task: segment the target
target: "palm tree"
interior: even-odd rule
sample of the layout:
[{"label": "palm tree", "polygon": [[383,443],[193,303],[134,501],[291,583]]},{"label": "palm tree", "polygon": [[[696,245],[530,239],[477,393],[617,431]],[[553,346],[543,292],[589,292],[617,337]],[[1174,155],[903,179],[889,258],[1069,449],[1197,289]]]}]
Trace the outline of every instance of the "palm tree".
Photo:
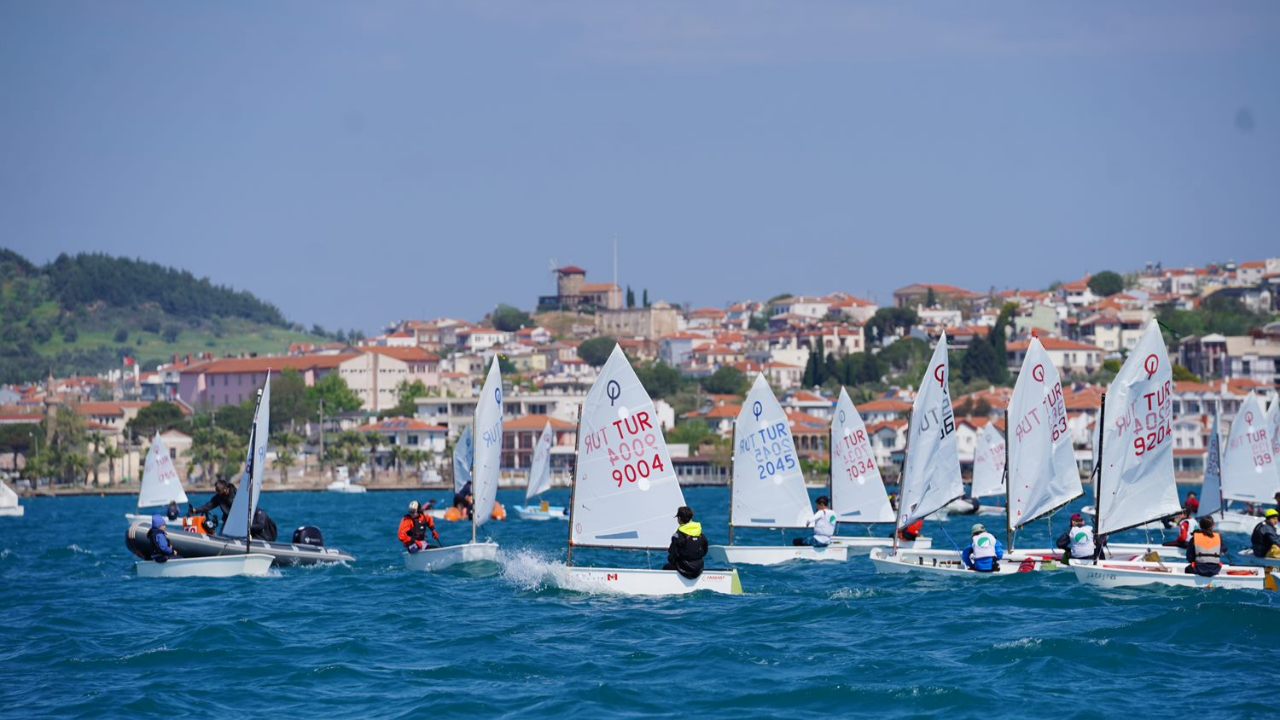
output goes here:
[{"label": "palm tree", "polygon": [[364,435],[364,440],[368,447],[368,451],[369,463],[371,475],[370,482],[376,482],[376,474],[377,470],[376,455],[383,439],[379,433],[375,432],[371,432]]},{"label": "palm tree", "polygon": [[414,452],[407,447],[402,445],[397,444],[392,446],[390,454],[395,464],[397,478],[397,482],[403,482],[403,477],[404,463],[410,460],[410,456]]},{"label": "palm tree", "polygon": [[109,478],[109,486],[114,486],[115,482],[115,461],[124,456],[124,451],[117,445],[108,444],[103,448],[102,456],[107,462]]},{"label": "palm tree", "polygon": [[91,463],[93,471],[93,483],[96,487],[99,483],[99,471],[101,455],[101,449],[105,439],[102,432],[96,430],[89,433],[88,439],[91,447]]},{"label": "palm tree", "polygon": [[297,464],[297,456],[296,452],[302,441],[302,437],[292,432],[285,431],[277,434],[275,440],[279,449],[275,462],[276,467],[281,470],[281,482],[288,483],[288,468]]}]

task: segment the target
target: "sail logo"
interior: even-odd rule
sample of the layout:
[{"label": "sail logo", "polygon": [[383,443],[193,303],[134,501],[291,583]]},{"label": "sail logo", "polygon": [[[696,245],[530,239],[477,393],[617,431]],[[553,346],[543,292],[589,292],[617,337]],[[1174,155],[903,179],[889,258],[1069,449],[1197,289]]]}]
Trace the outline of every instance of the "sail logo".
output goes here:
[{"label": "sail logo", "polygon": [[1246,424],[1251,425],[1253,424],[1254,417],[1252,411],[1246,412],[1245,416]]},{"label": "sail logo", "polygon": [[606,394],[610,401],[610,406],[612,407],[621,394],[620,384],[615,380],[609,380],[606,386]]},{"label": "sail logo", "polygon": [[1148,374],[1148,379],[1155,374],[1159,367],[1159,360],[1156,354],[1150,354],[1144,361],[1144,369]]},{"label": "sail logo", "polygon": [[1037,364],[1032,370],[1032,377],[1038,382],[1044,383],[1045,378],[1045,371],[1043,365]]},{"label": "sail logo", "polygon": [[946,386],[946,370],[945,365],[940,364],[934,368],[934,376],[940,387],[945,393],[947,389]]}]

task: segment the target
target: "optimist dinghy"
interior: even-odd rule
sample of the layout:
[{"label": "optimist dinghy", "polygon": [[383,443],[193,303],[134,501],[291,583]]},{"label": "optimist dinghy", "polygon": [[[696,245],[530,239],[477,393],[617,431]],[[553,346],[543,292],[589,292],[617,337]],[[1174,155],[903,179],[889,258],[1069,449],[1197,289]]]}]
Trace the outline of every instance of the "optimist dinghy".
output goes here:
[{"label": "optimist dinghy", "polygon": [[1154,584],[1185,587],[1242,589],[1261,590],[1266,588],[1269,578],[1267,574],[1268,568],[1256,567],[1224,566],[1218,575],[1207,577],[1184,572],[1184,564],[1146,562],[1102,561],[1095,565],[1073,565],[1077,579],[1084,584],[1107,588],[1150,585]]},{"label": "optimist dinghy", "polygon": [[713,562],[770,565],[796,560],[827,561],[845,561],[849,555],[847,546],[833,544],[823,547],[807,545],[757,546],[734,544],[734,529],[740,527],[775,528],[806,528],[813,514],[788,419],[763,375],[759,373],[734,424],[734,456],[730,491],[731,501],[729,545],[711,545],[707,558]]},{"label": "optimist dinghy", "polygon": [[697,579],[686,578],[673,570],[574,566],[574,548],[601,548],[639,550],[665,550],[678,526],[673,515],[685,502],[652,401],[620,348],[616,345],[584,401],[579,421],[578,446],[572,492],[565,588],[583,591],[659,596],[683,594],[704,590],[728,594],[742,594],[737,570],[706,569]]},{"label": "optimist dinghy", "polygon": [[559,520],[568,520],[566,508],[559,506],[551,506],[545,502],[541,505],[531,505],[534,498],[551,488],[550,455],[554,440],[554,434],[549,420],[544,427],[535,446],[532,461],[526,495],[526,506],[513,506],[514,511],[521,519],[538,521]]},{"label": "optimist dinghy", "polygon": [[274,559],[271,555],[260,553],[241,553],[232,555],[194,558],[175,558],[162,562],[146,560],[135,563],[138,577],[157,578],[197,577],[220,578],[239,576],[267,576]]},{"label": "optimist dinghy", "polygon": [[980,431],[974,457],[974,470],[969,496],[950,503],[939,512],[939,517],[944,518],[951,515],[972,515],[997,516],[1006,514],[1006,507],[979,503],[981,498],[998,496],[1004,498],[1006,494],[1005,489],[1004,469],[1006,456],[1006,441],[989,421]]},{"label": "optimist dinghy", "polygon": [[[830,496],[838,524],[865,523],[868,530],[874,524],[882,523],[893,526],[894,516],[863,420],[842,386],[831,429],[830,448],[831,485]],[[846,548],[850,554],[866,554],[874,547],[888,547],[893,545],[893,538],[886,532],[883,537],[865,536],[833,536],[832,545]],[[927,549],[933,544],[930,538],[920,537],[913,541],[899,541],[900,548]]]},{"label": "optimist dinghy", "polygon": [[14,490],[2,482],[0,482],[0,517],[22,517],[26,509],[19,502],[18,496]]},{"label": "optimist dinghy", "polygon": [[473,503],[471,518],[471,541],[459,545],[425,548],[414,553],[404,553],[404,563],[408,570],[435,572],[463,562],[496,561],[497,544],[491,541],[477,541],[477,530],[492,518],[497,494],[503,434],[502,425],[502,381],[498,362],[495,356],[482,389],[473,420],[480,443],[474,454],[474,466],[471,470]]},{"label": "optimist dinghy", "polygon": [[[129,524],[142,520],[150,521],[151,512],[144,512],[144,508],[167,506],[171,501],[183,505],[188,503],[188,499],[179,477],[173,465],[168,451],[157,430],[152,442],[146,458],[137,503],[137,512],[124,515]],[[183,523],[183,530],[187,527],[198,527],[204,518],[199,517]],[[170,519],[169,522],[177,523],[179,519]]]}]

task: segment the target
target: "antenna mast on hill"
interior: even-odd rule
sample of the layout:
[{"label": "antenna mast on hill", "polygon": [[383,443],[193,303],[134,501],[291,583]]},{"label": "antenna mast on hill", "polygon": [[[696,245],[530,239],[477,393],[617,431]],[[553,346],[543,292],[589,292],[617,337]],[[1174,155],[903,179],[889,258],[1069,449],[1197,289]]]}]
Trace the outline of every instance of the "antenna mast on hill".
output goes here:
[{"label": "antenna mast on hill", "polygon": [[614,287],[611,293],[618,293],[619,295],[615,297],[615,302],[620,308],[622,304],[620,295],[621,290],[618,284],[618,237],[616,232],[613,237],[613,283]]}]

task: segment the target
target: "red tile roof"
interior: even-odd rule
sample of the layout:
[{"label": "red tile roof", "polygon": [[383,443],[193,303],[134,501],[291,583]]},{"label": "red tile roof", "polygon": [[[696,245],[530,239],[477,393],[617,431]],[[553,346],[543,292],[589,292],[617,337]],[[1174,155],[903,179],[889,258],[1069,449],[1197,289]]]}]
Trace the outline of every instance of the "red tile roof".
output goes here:
[{"label": "red tile roof", "polygon": [[538,414],[531,414],[516,418],[503,420],[503,431],[527,431],[532,430],[541,431],[549,421],[554,431],[576,430],[576,424],[546,415]]},{"label": "red tile roof", "polygon": [[281,356],[247,358],[228,358],[211,360],[184,367],[180,370],[181,374],[201,373],[209,374],[260,373],[268,370],[279,371],[284,369],[309,370],[335,368],[343,362],[358,356],[354,354],[336,354],[330,355]]},{"label": "red tile roof", "polygon": [[356,428],[356,432],[383,432],[387,433],[400,432],[431,432],[448,433],[447,427],[424,422],[413,418],[393,417],[384,419],[378,422],[364,425]]}]

